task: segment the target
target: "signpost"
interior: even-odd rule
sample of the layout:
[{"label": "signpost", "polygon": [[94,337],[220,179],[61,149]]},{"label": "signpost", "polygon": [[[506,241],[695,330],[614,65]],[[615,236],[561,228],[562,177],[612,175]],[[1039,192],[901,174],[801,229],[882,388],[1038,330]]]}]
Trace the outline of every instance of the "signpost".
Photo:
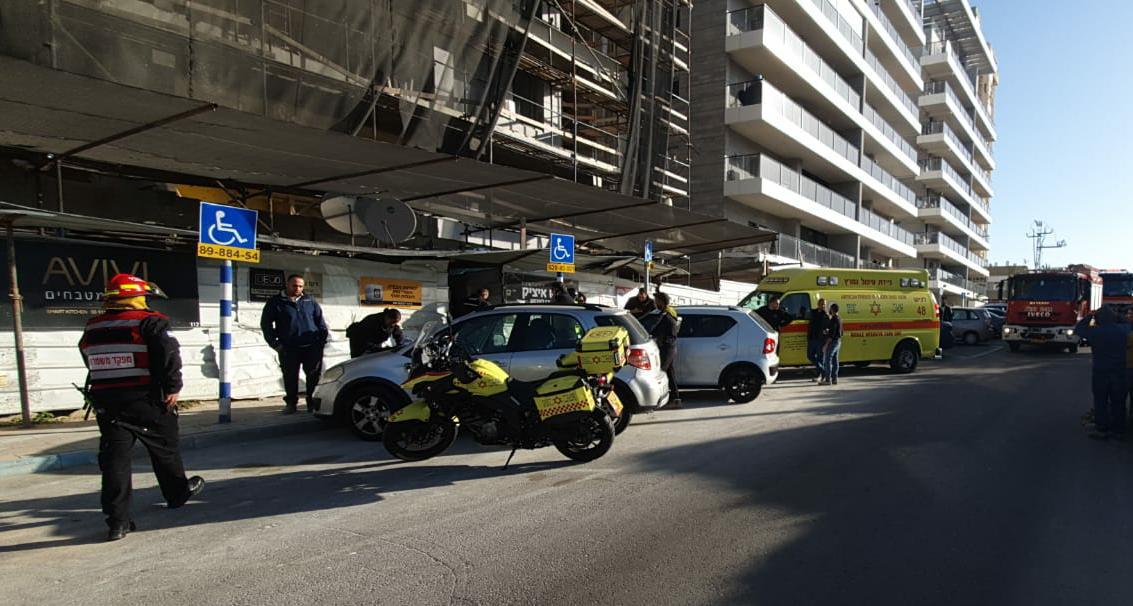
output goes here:
[{"label": "signpost", "polygon": [[652,267],[653,259],[653,245],[652,241],[646,241],[644,247],[644,285],[648,295],[650,282],[650,271]]},{"label": "signpost", "polygon": [[220,306],[220,333],[218,358],[219,390],[219,423],[231,423],[231,384],[228,377],[229,361],[232,345],[233,293],[233,260],[260,263],[260,251],[256,248],[258,211],[223,205],[201,202],[197,256],[201,257],[221,259],[220,276],[221,291]]},{"label": "signpost", "polygon": [[575,239],[573,235],[556,234],[552,234],[550,240],[549,257],[549,261],[547,265],[547,271],[557,272],[557,276],[559,283],[564,281],[563,273],[575,273]]}]

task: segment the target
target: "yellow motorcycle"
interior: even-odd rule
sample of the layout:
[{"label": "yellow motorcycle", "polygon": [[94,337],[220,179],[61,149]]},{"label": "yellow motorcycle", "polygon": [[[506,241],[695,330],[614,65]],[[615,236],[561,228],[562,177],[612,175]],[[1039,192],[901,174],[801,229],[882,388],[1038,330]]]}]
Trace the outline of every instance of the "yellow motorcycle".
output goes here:
[{"label": "yellow motorcycle", "polygon": [[[558,363],[565,368],[542,381],[523,382],[512,379],[500,366],[488,360],[471,358],[455,341],[450,329],[430,336],[423,335],[413,352],[409,376],[401,386],[415,397],[414,402],[392,413],[383,433],[383,444],[391,455],[406,461],[424,460],[441,454],[455,441],[459,427],[464,427],[480,444],[510,446],[512,450],[505,468],[518,448],[531,449],[553,446],[570,459],[582,462],[595,460],[609,451],[615,438],[614,421],[623,408],[611,390],[613,369],[590,363],[599,358],[623,363],[628,336],[615,335],[606,341],[611,347],[624,349],[619,352],[582,352],[562,357]],[[594,331],[617,331],[625,331],[620,328],[599,328]]]}]

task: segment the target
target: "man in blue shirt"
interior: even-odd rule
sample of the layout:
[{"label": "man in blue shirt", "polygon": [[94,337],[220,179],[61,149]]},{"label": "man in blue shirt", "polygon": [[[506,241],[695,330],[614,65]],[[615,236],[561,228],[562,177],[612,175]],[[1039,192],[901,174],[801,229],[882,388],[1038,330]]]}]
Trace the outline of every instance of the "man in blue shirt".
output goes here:
[{"label": "man in blue shirt", "polygon": [[1119,323],[1112,309],[1106,306],[1082,319],[1075,328],[1075,335],[1089,340],[1092,353],[1092,388],[1094,400],[1094,415],[1095,429],[1089,436],[1095,439],[1124,439],[1126,424],[1125,398],[1127,393],[1126,378],[1126,349],[1131,329],[1130,325]]},{"label": "man in blue shirt", "polygon": [[261,329],[268,344],[279,353],[285,391],[283,414],[292,414],[296,412],[298,397],[298,373],[301,365],[306,378],[306,392],[307,410],[311,413],[310,398],[321,376],[323,351],[329,332],[320,306],[311,296],[304,293],[305,282],[302,276],[295,274],[288,277],[285,293],[272,298],[265,304],[261,318]]}]

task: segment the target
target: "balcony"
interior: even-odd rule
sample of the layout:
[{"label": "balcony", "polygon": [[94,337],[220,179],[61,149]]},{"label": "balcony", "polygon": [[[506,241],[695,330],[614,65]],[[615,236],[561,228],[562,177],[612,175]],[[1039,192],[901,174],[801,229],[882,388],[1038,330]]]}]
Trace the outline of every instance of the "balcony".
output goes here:
[{"label": "balcony", "polygon": [[917,233],[915,239],[917,254],[922,257],[939,259],[962,265],[985,277],[991,274],[987,268],[987,260],[975,254],[952,238],[940,232]]},{"label": "balcony", "polygon": [[930,281],[938,284],[930,284],[930,288],[935,291],[943,290],[952,294],[977,297],[985,295],[987,290],[987,282],[971,280],[957,274],[941,269],[930,270]]},{"label": "balcony", "polygon": [[757,245],[756,250],[764,255],[778,257],[795,261],[805,265],[817,267],[856,268],[857,264],[855,256],[838,251],[785,234],[779,234],[774,241]]},{"label": "balcony", "polygon": [[763,154],[728,156],[725,162],[725,195],[744,204],[772,213],[776,216],[796,219],[808,226],[832,233],[854,233],[869,241],[871,246],[893,257],[909,258],[915,256],[914,239],[909,232],[865,208],[859,213],[858,203]]},{"label": "balcony", "polygon": [[760,74],[794,99],[804,102],[824,115],[837,118],[836,122],[847,125],[851,123],[864,130],[868,138],[867,143],[880,157],[878,161],[889,170],[905,176],[913,176],[918,171],[916,149],[870,105],[863,105],[859,93],[827,62],[797,34],[769,7],[761,5],[730,12],[727,17],[728,33],[726,48],[734,61],[750,72]]},{"label": "balcony", "polygon": [[977,170],[970,144],[966,144],[947,122],[931,121],[923,126],[921,134],[917,137],[917,143],[922,149],[930,154],[944,158],[950,163],[964,168],[970,171]]},{"label": "balcony", "polygon": [[782,154],[801,159],[807,165],[807,169],[823,180],[834,183],[852,180],[861,182],[876,207],[890,214],[903,214],[909,217],[916,217],[915,195],[897,179],[874,162],[864,157],[856,146],[766,81],[748,81],[727,86],[727,105],[725,121],[732,129],[750,139]]},{"label": "balcony", "polygon": [[865,49],[864,56],[867,67],[866,72],[877,82],[882,85],[878,87],[871,87],[867,91],[867,98],[872,100],[868,92],[874,90],[879,90],[882,94],[874,96],[885,100],[893,109],[896,116],[900,116],[907,122],[916,126],[919,122],[919,112],[917,103],[889,73],[885,67],[872,51]]},{"label": "balcony", "polygon": [[921,163],[921,173],[916,180],[928,188],[940,191],[966,203],[982,216],[986,224],[991,222],[990,210],[986,201],[977,194],[970,184],[969,179],[963,176],[946,161],[939,157],[931,157]]},{"label": "balcony", "polygon": [[926,47],[920,61],[925,73],[929,78],[940,80],[946,79],[960,90],[966,101],[962,106],[975,108],[976,122],[985,137],[991,140],[998,139],[993,120],[976,93],[977,87],[977,78],[964,66],[964,62],[949,40],[932,43]]},{"label": "balcony", "polygon": [[923,84],[919,56],[904,40],[901,34],[883,10],[879,4],[871,0],[867,0],[867,4],[871,11],[864,15],[873,28],[877,38],[883,42],[883,46],[894,61],[891,65],[904,71],[910,82],[919,89]]},{"label": "balcony", "polygon": [[895,23],[898,29],[903,31],[906,40],[912,38],[918,40],[918,46],[923,46],[925,39],[920,5],[919,1],[909,0],[892,0],[887,6],[891,15],[899,15],[894,17]]},{"label": "balcony", "polygon": [[990,249],[989,236],[987,227],[974,221],[956,206],[938,194],[924,197],[918,198],[919,217],[927,224],[935,226],[943,231],[966,236],[969,240],[971,248],[986,251]]},{"label": "balcony", "polygon": [[953,87],[944,81],[931,81],[925,85],[924,94],[920,99],[919,104],[932,119],[947,122],[962,134],[962,138],[973,142],[974,157],[984,168],[993,170],[995,166],[992,150],[993,146],[977,129],[969,112],[954,91]]}]

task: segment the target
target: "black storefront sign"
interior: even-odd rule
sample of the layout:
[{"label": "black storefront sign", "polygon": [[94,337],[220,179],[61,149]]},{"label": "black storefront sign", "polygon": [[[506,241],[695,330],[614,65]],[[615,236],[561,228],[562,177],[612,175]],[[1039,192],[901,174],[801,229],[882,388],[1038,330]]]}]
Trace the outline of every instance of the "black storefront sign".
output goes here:
[{"label": "black storefront sign", "polygon": [[[80,329],[88,318],[99,313],[102,308],[101,295],[108,279],[118,273],[130,273],[155,283],[166,293],[168,299],[149,297],[150,307],[169,316],[175,327],[198,326],[200,321],[196,257],[190,252],[174,252],[110,245],[21,240],[16,243],[16,256],[19,285],[24,301],[22,316],[23,325],[28,328]],[[0,306],[0,327],[12,328],[12,311],[10,305]],[[7,263],[7,249],[0,249],[0,259]],[[5,286],[10,287],[5,271]]]},{"label": "black storefront sign", "polygon": [[[532,274],[504,273],[503,296],[505,303],[550,303],[554,296],[553,289],[554,279]],[[577,288],[577,282],[567,279],[564,284],[568,288]]]},{"label": "black storefront sign", "polygon": [[264,302],[279,294],[284,288],[284,271],[271,269],[249,268],[250,296],[250,300]]}]

